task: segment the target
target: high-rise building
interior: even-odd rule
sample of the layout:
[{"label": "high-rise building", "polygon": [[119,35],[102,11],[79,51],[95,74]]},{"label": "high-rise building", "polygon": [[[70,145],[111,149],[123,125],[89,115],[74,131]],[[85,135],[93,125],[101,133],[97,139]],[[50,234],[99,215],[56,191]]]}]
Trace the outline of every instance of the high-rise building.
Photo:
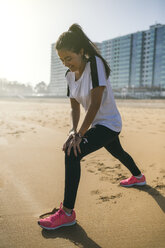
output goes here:
[{"label": "high-rise building", "polygon": [[113,88],[132,87],[149,86],[147,87],[160,86],[165,86],[165,25],[158,24],[150,26],[150,30],[138,32],[109,40],[103,41],[102,44],[102,49],[101,49],[103,57],[105,58],[110,65],[111,69],[111,82]]},{"label": "high-rise building", "polygon": [[66,96],[66,84],[65,73],[67,69],[63,64],[59,58],[56,51],[55,47],[55,43],[53,43],[51,47],[51,70],[50,83],[48,87],[49,96],[50,95],[57,96]]},{"label": "high-rise building", "polygon": [[[100,43],[95,43],[98,47],[102,55],[110,65],[111,71],[110,80],[113,88],[117,89],[127,87],[165,87],[165,25],[159,24],[154,25],[150,26],[149,30],[143,31],[139,31],[135,33],[122,36],[112,39],[106,40]],[[51,93],[56,95],[66,96],[66,90],[65,71],[68,69],[64,67],[56,54],[53,43],[52,48],[51,73],[51,79],[49,87]]]}]

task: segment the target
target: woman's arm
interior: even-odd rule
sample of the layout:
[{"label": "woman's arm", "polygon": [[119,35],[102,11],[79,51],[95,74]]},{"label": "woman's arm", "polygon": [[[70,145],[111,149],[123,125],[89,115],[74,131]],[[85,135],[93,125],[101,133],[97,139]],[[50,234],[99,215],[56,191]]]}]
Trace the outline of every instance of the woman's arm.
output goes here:
[{"label": "woman's arm", "polygon": [[[76,157],[77,155],[77,149],[79,153],[81,153],[80,146],[81,140],[82,140],[81,136],[83,136],[88,129],[95,117],[100,107],[101,102],[103,93],[105,86],[100,86],[91,90],[91,103],[84,120],[78,133],[79,134],[75,134],[73,138],[69,143],[67,147],[68,147],[67,154],[70,155],[71,148],[73,147],[73,150]],[[76,130],[79,119],[80,109],[79,112],[77,111],[74,112],[75,113],[79,113],[74,115],[74,118],[71,119],[74,120],[73,128],[75,132]],[[72,103],[75,104],[74,100],[71,100]],[[80,133],[80,137],[79,135]],[[73,111],[72,113],[73,114]]]},{"label": "woman's arm", "polygon": [[74,136],[77,132],[77,128],[80,117],[80,105],[75,99],[71,98],[70,97],[71,107],[71,130],[69,132],[69,136],[65,142],[62,149],[64,151],[66,151],[67,148],[74,137]]},{"label": "woman's arm", "polygon": [[79,132],[82,137],[86,132],[90,126],[94,119],[100,107],[100,106],[102,99],[103,93],[105,86],[99,86],[91,90],[91,103],[84,120],[80,128]]},{"label": "woman's arm", "polygon": [[80,105],[74,98],[70,98],[71,108],[71,128],[70,133],[73,133],[71,132],[75,133],[76,132],[80,117]]}]

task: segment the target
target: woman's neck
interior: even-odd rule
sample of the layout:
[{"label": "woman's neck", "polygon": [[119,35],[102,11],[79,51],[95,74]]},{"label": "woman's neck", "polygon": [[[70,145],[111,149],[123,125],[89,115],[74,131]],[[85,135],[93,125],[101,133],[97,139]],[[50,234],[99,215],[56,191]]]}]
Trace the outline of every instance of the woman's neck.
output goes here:
[{"label": "woman's neck", "polygon": [[80,76],[83,72],[85,68],[87,62],[86,61],[85,59],[84,61],[83,61],[81,66],[77,72]]},{"label": "woman's neck", "polygon": [[85,69],[86,65],[87,62],[85,60],[84,62],[80,68],[78,69],[80,70],[75,71],[75,79],[76,81],[80,78],[83,73]]}]

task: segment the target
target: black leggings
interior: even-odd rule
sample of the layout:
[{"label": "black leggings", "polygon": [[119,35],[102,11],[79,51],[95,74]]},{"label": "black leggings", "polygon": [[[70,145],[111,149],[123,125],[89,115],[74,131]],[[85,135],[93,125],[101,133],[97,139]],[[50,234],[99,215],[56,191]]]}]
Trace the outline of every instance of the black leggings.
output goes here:
[{"label": "black leggings", "polygon": [[87,131],[85,135],[80,144],[81,154],[78,153],[77,157],[74,155],[73,148],[71,149],[70,156],[67,155],[67,150],[65,153],[65,189],[63,205],[70,209],[74,208],[80,177],[81,170],[80,167],[80,160],[85,156],[103,147],[122,163],[127,167],[134,176],[141,174],[141,171],[139,170],[131,156],[126,152],[123,149],[120,143],[118,135],[119,135],[119,132],[115,132],[104,126],[100,125],[96,125]]}]

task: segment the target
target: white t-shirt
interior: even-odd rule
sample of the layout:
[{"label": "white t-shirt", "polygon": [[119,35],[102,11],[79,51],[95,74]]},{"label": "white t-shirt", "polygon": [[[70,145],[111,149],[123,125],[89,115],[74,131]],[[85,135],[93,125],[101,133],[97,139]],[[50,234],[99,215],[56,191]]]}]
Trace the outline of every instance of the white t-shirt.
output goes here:
[{"label": "white t-shirt", "polygon": [[100,107],[92,123],[92,127],[98,124],[103,125],[109,128],[114,131],[119,132],[121,131],[122,125],[121,117],[116,106],[110,82],[110,80],[106,78],[106,74],[104,64],[101,58],[97,56],[94,56],[89,58],[87,62],[84,70],[80,78],[75,82],[75,72],[73,72],[68,69],[65,76],[68,84],[68,91],[67,96],[71,98],[75,98],[77,102],[79,102],[84,108],[86,112],[90,106],[91,100],[91,90],[96,87],[101,86],[106,86],[104,90]]}]

